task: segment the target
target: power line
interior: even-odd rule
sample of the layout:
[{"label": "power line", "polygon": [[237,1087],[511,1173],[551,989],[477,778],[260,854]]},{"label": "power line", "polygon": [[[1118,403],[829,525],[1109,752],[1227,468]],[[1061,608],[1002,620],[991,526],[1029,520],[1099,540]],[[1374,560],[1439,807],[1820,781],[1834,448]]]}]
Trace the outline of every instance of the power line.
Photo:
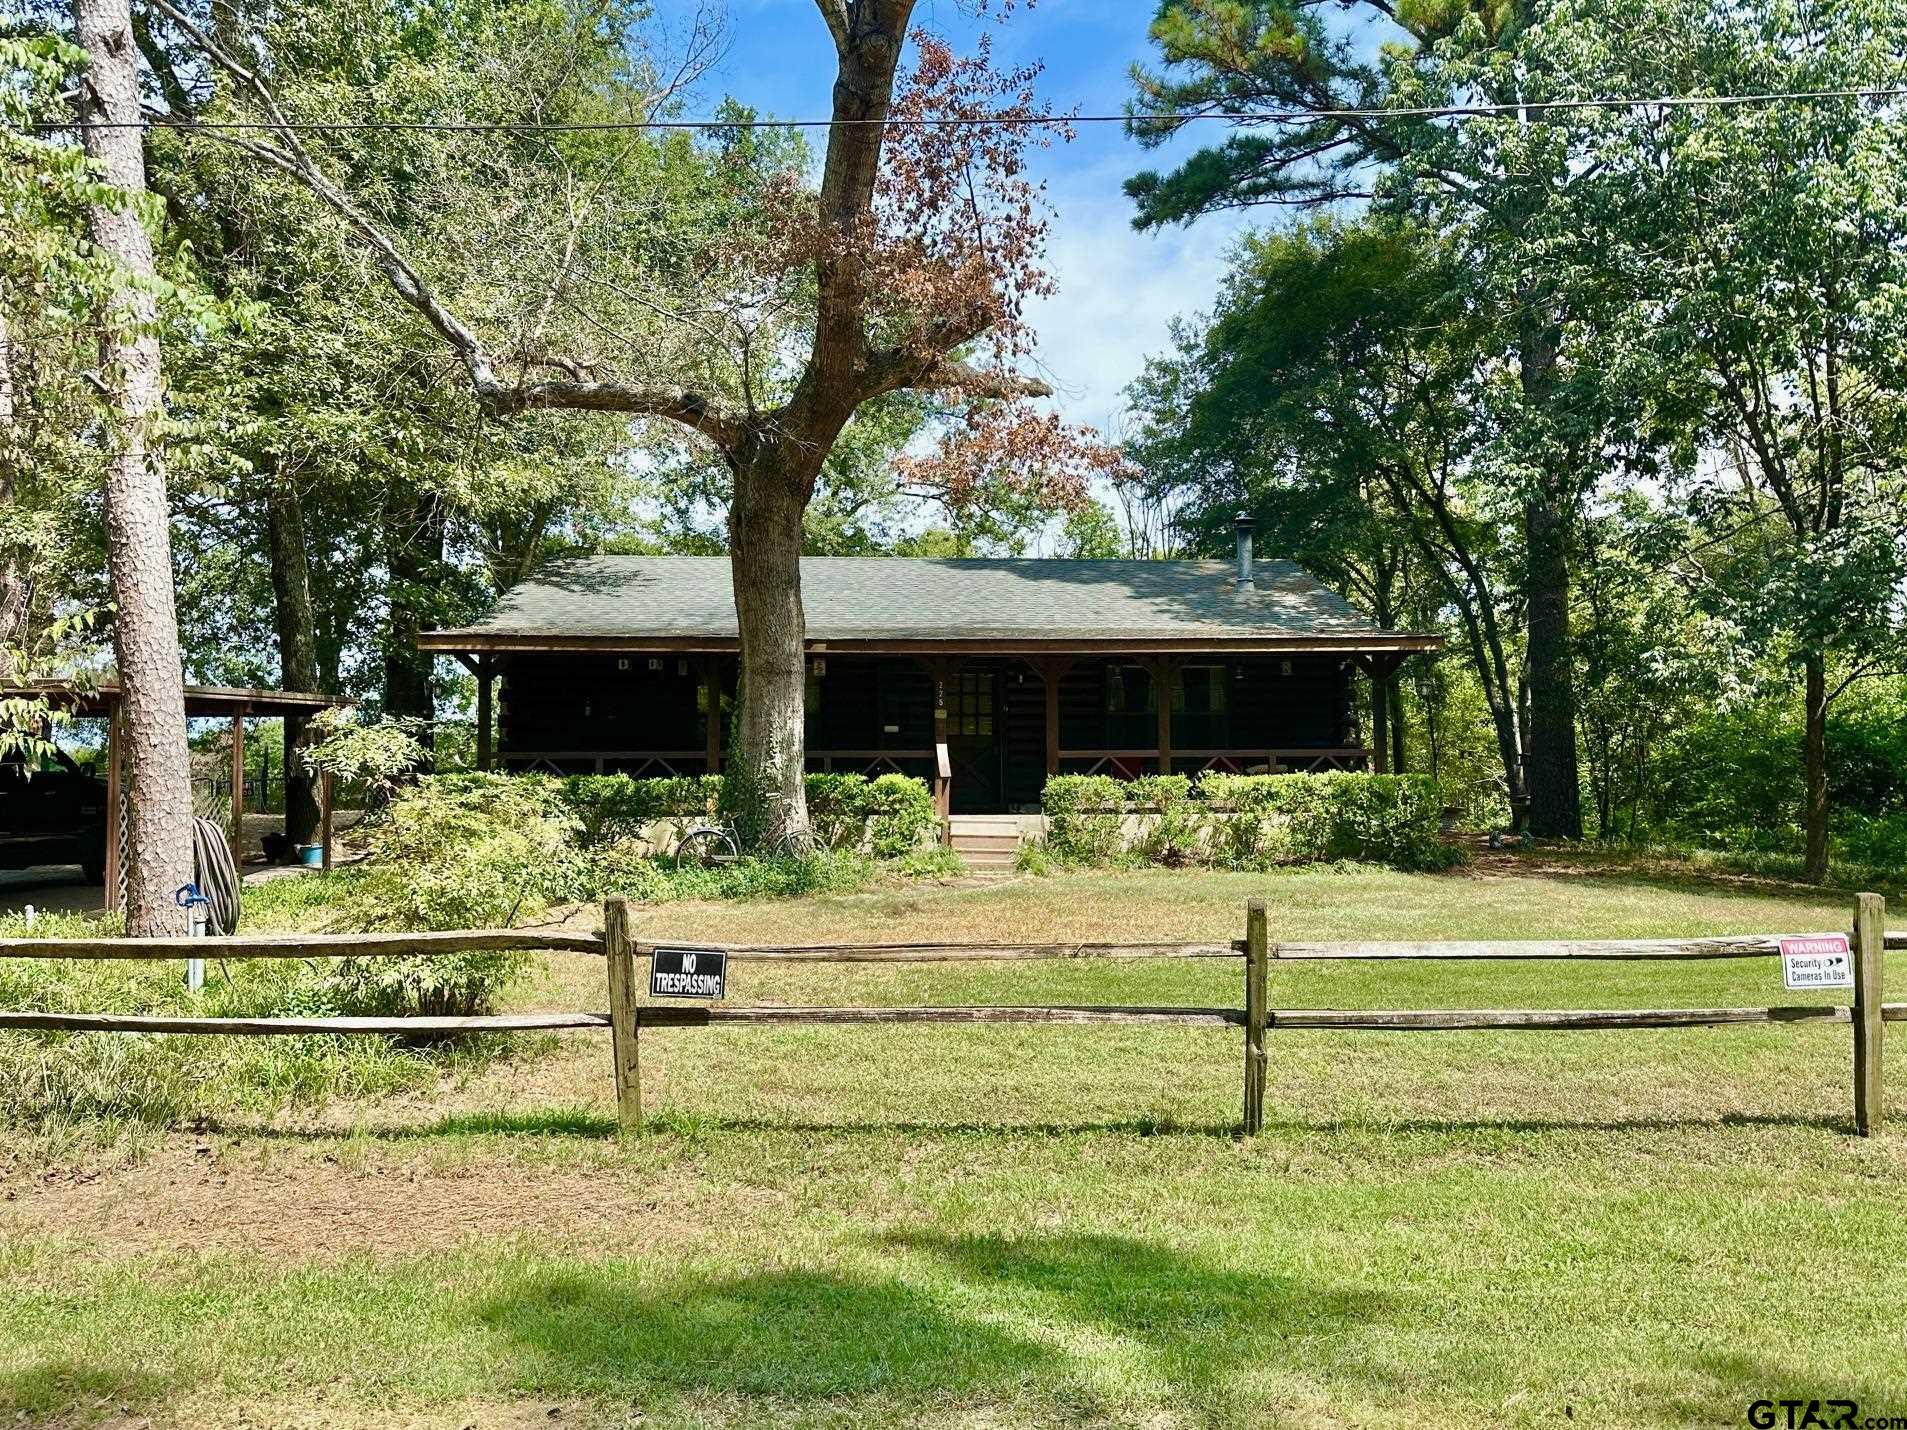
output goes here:
[{"label": "power line", "polygon": [[1410,107],[1248,111],[1206,110],[1164,115],[1133,114],[924,116],[853,119],[658,119],[584,122],[438,121],[197,121],[156,114],[140,120],[97,123],[45,122],[27,126],[34,132],[97,129],[193,129],[217,132],[397,132],[566,133],[574,132],[811,130],[879,126],[901,129],[934,128],[1044,127],[1118,123],[1171,128],[1197,122],[1283,126],[1331,122],[1433,118],[1531,116],[1570,111],[1663,108],[1722,108],[1845,100],[1881,100],[1907,97],[1907,86],[1716,95],[1666,95],[1643,97],[1600,97],[1525,102]]}]

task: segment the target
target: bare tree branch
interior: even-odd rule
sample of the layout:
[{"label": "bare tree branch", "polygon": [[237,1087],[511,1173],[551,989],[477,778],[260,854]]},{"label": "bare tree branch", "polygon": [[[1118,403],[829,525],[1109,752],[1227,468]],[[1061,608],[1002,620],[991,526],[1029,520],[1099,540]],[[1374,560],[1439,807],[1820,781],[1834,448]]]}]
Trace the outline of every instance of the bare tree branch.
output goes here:
[{"label": "bare tree branch", "polygon": [[957,392],[969,397],[996,398],[1033,398],[1050,396],[1053,390],[1045,381],[1004,370],[988,370],[957,361],[938,360],[914,375],[911,380],[900,385],[945,392]]},{"label": "bare tree branch", "polygon": [[[267,143],[166,116],[178,128],[226,144],[294,178],[338,214],[370,249],[394,291],[442,337],[462,363],[483,410],[499,416],[539,409],[564,408],[669,418],[693,429],[725,449],[740,439],[740,424],[707,397],[672,386],[579,381],[508,384],[499,379],[493,361],[479,336],[441,301],[387,233],[366,214],[328,176],[304,146],[263,79],[210,38],[168,0],[151,0],[152,4],[259,101],[277,142]],[[578,371],[583,365],[548,356],[540,361],[562,371]]]}]

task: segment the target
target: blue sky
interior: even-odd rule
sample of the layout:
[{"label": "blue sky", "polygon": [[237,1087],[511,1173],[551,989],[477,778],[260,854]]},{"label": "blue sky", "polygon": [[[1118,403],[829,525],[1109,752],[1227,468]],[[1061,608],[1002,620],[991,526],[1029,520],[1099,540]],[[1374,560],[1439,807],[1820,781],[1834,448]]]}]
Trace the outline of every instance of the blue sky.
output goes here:
[{"label": "blue sky", "polygon": [[[1082,125],[1077,140],[1035,154],[1032,162],[1055,210],[1049,257],[1060,290],[1031,313],[1040,338],[1040,356],[1066,416],[1106,428],[1119,416],[1122,389],[1140,371],[1145,355],[1165,349],[1170,318],[1208,306],[1241,220],[1227,216],[1149,236],[1135,233],[1121,183],[1132,173],[1170,158],[1148,154],[1126,138],[1120,125]],[[1155,6],[1147,0],[1046,0],[999,23],[978,22],[951,0],[921,0],[914,27],[943,34],[965,52],[984,23],[1003,66],[1045,61],[1040,93],[1057,111],[1119,112],[1129,94],[1128,66],[1150,58],[1146,30]],[[783,119],[826,117],[834,70],[833,47],[812,0],[728,0],[730,47],[691,108],[706,114],[723,94]],[[695,0],[658,0],[657,15],[665,26],[678,25],[695,10]],[[1210,143],[1219,133],[1210,126],[1195,138]]]}]

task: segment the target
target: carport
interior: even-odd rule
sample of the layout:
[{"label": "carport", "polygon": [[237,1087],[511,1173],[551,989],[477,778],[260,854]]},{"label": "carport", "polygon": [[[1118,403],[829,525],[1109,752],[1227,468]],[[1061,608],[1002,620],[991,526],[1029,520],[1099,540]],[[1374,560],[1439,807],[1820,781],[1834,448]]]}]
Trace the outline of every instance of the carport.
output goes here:
[{"label": "carport", "polygon": [[[123,685],[111,677],[97,682],[53,681],[28,682],[22,693],[41,696],[73,717],[106,720],[107,821],[105,859],[105,899],[108,910],[119,910],[123,896],[124,821],[121,764]],[[187,719],[229,719],[231,728],[231,829],[242,830],[244,817],[245,721],[248,717],[309,716],[345,703],[324,694],[235,687],[187,686],[184,692]],[[333,780],[328,773],[320,776],[318,792],[323,869],[330,870],[332,862]]]}]

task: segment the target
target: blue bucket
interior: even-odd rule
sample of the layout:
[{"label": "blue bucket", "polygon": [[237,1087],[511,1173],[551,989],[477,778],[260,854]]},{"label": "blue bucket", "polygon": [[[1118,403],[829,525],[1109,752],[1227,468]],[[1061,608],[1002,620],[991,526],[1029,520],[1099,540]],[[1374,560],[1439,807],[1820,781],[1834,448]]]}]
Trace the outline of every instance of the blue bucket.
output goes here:
[{"label": "blue bucket", "polygon": [[320,844],[299,845],[297,851],[299,863],[303,866],[309,868],[321,868],[323,864],[324,847]]}]

